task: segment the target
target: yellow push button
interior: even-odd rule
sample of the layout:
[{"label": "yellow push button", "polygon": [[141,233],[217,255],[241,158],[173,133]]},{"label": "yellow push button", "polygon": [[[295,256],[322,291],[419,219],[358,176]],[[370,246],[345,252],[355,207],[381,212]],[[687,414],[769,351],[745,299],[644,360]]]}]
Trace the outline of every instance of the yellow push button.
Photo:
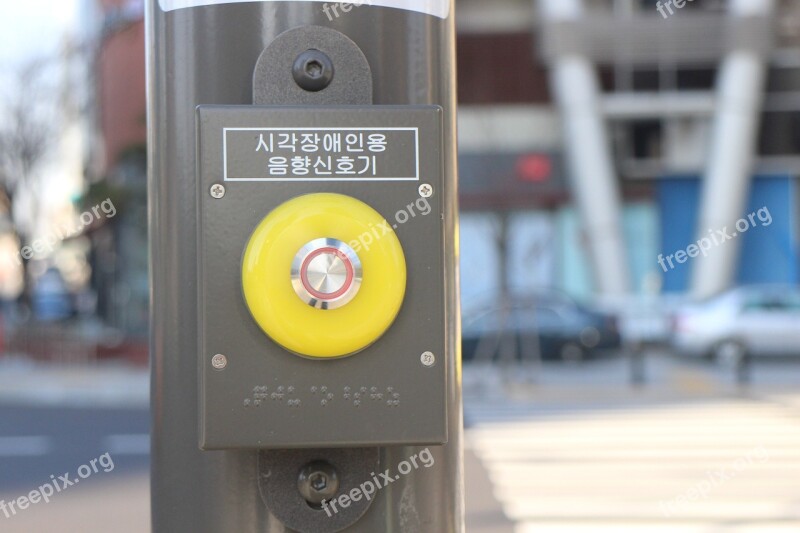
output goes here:
[{"label": "yellow push button", "polygon": [[395,233],[380,214],[368,205],[349,196],[327,193],[319,193],[297,197],[276,208],[255,229],[246,247],[242,267],[242,285],[245,301],[253,317],[263,331],[277,343],[293,353],[314,358],[335,358],[357,353],[379,339],[392,324],[401,307],[406,288],[406,266],[402,247]]}]

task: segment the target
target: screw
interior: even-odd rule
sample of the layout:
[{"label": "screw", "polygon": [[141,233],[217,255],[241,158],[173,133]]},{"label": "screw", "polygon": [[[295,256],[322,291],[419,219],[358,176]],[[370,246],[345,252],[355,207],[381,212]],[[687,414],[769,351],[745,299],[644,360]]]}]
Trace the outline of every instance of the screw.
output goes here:
[{"label": "screw", "polygon": [[418,191],[420,196],[424,198],[428,198],[432,196],[434,191],[432,186],[430,184],[424,183],[419,186]]},{"label": "screw", "polygon": [[435,355],[431,351],[427,351],[422,353],[420,357],[421,362],[424,366],[429,367],[435,366],[436,359]]},{"label": "screw", "polygon": [[227,365],[227,359],[225,355],[221,354],[217,354],[212,357],[211,363],[213,367],[218,370],[224,369]]},{"label": "screw", "polygon": [[211,196],[216,199],[220,199],[224,197],[226,192],[225,187],[221,184],[215,184],[211,186],[210,191]]},{"label": "screw", "polygon": [[323,501],[332,499],[337,493],[339,486],[338,476],[336,470],[327,461],[314,461],[301,469],[298,478],[298,490],[309,505],[318,509]]},{"label": "screw", "polygon": [[309,49],[298,56],[294,63],[292,71],[293,77],[298,86],[307,91],[312,92],[318,92],[328,87],[332,81],[334,76],[334,68],[331,59],[324,53],[315,49]]},{"label": "screw", "polygon": [[309,479],[310,484],[313,489],[318,492],[324,491],[327,488],[328,480],[327,476],[319,472],[314,472]]}]

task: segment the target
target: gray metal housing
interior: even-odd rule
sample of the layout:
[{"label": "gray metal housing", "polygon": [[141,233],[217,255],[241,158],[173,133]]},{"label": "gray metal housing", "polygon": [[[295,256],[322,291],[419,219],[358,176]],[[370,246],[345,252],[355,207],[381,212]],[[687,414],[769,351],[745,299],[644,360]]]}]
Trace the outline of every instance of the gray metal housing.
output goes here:
[{"label": "gray metal housing", "polygon": [[[198,109],[199,132],[198,219],[200,273],[198,285],[201,448],[208,449],[373,446],[392,444],[444,444],[447,440],[445,319],[443,251],[443,206],[441,193],[422,199],[417,191],[421,182],[432,186],[434,191],[444,191],[441,168],[441,108],[433,106],[359,106],[306,108],[249,106],[203,106]],[[393,324],[375,343],[356,354],[332,360],[314,360],[289,353],[266,336],[251,317],[241,292],[241,255],[255,228],[269,212],[290,199],[318,192],[342,194],[362,201],[379,212],[401,241],[407,273],[405,300]],[[320,178],[286,177],[279,181],[227,181],[225,197],[215,200],[208,191],[219,181],[224,159],[237,159],[243,176],[264,176],[267,157],[255,151],[257,133],[246,129],[238,138],[222,132],[229,128],[268,127],[294,127],[414,127],[420,139],[397,150],[390,141],[378,166],[393,175],[403,175],[401,169],[418,166],[418,180],[374,181],[364,177],[342,182],[331,176]],[[229,362],[223,371],[212,368],[211,361],[215,354],[224,354]],[[438,353],[438,364],[429,367],[421,364],[421,353]],[[290,282],[290,270],[286,268],[286,284]],[[223,144],[230,157],[223,159]]]}]

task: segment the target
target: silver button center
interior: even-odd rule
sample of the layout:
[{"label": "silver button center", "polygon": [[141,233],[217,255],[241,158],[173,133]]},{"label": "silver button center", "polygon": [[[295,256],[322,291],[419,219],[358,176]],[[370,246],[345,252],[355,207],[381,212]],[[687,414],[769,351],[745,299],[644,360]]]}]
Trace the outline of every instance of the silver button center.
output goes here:
[{"label": "silver button center", "polygon": [[328,252],[323,252],[309,261],[306,270],[306,277],[309,284],[313,289],[323,294],[333,294],[342,289],[347,281],[348,274],[347,265],[339,256],[334,253]]},{"label": "silver button center", "polygon": [[341,240],[329,238],[314,239],[302,247],[294,258],[291,271],[291,282],[296,293],[304,302],[313,307],[324,310],[340,308],[350,302],[357,294],[362,281],[362,268],[360,260],[354,250]]}]

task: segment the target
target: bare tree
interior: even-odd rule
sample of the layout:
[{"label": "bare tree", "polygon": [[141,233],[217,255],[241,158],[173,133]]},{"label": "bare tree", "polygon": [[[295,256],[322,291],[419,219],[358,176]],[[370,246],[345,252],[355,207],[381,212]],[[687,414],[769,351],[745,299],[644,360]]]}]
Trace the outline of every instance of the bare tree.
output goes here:
[{"label": "bare tree", "polygon": [[[0,207],[4,208],[11,220],[21,248],[30,243],[39,212],[40,171],[59,146],[61,129],[60,96],[56,77],[50,68],[52,61],[38,59],[27,62],[10,77],[0,100],[0,186]],[[32,201],[26,203],[23,210],[17,202],[22,192]],[[21,261],[25,276],[27,284],[27,261]]]}]

